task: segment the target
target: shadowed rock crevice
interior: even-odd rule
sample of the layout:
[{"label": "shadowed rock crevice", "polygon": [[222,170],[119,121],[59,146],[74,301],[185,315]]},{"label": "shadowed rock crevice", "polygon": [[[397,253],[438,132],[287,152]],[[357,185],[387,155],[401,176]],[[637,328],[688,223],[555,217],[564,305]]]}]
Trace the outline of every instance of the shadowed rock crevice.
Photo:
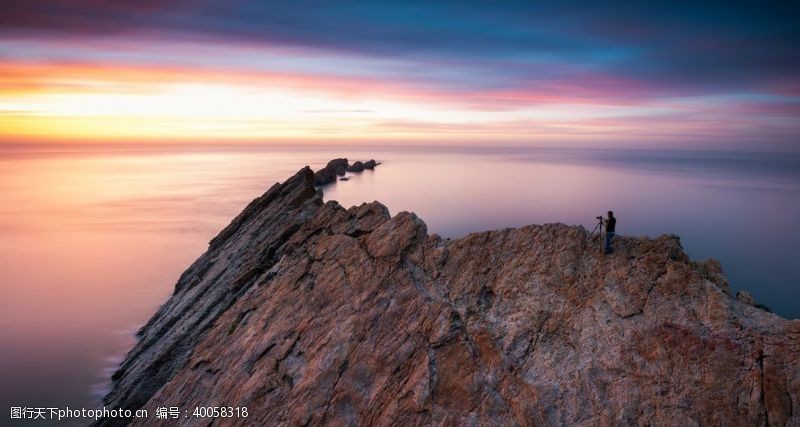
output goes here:
[{"label": "shadowed rock crevice", "polygon": [[[392,216],[378,201],[345,209],[334,201],[323,202],[315,187],[316,176],[307,167],[252,202],[211,243],[208,250],[181,277],[172,296],[140,331],[140,339],[114,376],[114,387],[105,400],[108,407],[140,408],[214,406],[247,406],[250,417],[225,422],[244,425],[396,425],[447,424],[514,425],[635,424],[678,425],[798,425],[800,416],[800,321],[789,321],[733,298],[718,261],[693,262],[685,255],[676,236],[649,238],[618,237],[616,253],[604,257],[583,227],[551,224],[477,233],[451,240],[429,235],[422,219],[405,211]],[[99,425],[124,424],[119,420],[100,420]]]}]

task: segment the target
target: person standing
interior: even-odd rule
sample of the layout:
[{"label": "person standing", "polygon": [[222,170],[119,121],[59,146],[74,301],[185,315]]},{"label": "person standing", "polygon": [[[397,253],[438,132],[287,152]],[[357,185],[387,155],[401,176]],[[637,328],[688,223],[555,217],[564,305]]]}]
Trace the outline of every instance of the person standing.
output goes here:
[{"label": "person standing", "polygon": [[605,236],[605,246],[604,253],[609,255],[612,251],[612,240],[615,235],[616,219],[612,211],[608,211],[608,216],[605,222],[606,231]]}]

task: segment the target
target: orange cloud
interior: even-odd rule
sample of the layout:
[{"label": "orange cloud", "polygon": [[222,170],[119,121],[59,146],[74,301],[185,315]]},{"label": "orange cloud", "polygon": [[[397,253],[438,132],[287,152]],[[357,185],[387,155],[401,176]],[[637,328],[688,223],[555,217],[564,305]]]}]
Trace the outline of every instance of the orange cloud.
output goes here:
[{"label": "orange cloud", "polygon": [[[607,139],[613,140],[723,137],[764,130],[764,126],[789,126],[765,121],[763,117],[749,115],[750,108],[735,108],[719,101],[709,102],[605,96],[601,91],[566,81],[552,83],[551,87],[516,89],[449,90],[420,83],[387,79],[304,73],[273,72],[219,67],[155,66],[65,61],[37,62],[0,60],[0,139],[7,140],[176,140],[263,140],[392,139],[410,138],[434,140],[460,139],[527,140]],[[602,83],[623,86],[624,81]]]}]

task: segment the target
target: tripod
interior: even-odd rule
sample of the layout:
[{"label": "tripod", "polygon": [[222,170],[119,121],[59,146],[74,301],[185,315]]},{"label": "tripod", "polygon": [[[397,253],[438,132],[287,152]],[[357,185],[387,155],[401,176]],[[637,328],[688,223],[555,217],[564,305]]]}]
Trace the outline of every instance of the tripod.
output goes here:
[{"label": "tripod", "polygon": [[598,222],[590,234],[587,242],[587,246],[591,241],[593,241],[595,237],[595,232],[599,232],[598,233],[597,235],[601,235],[604,225],[604,221],[602,217],[598,217],[597,216]]}]

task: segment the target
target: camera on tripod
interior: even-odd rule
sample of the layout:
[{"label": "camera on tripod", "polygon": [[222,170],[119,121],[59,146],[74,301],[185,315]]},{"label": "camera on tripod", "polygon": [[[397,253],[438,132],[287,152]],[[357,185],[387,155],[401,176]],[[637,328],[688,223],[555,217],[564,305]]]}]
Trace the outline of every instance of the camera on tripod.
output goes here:
[{"label": "camera on tripod", "polygon": [[595,218],[599,221],[598,222],[593,230],[591,234],[593,234],[598,231],[602,232],[602,230],[605,224],[605,220],[602,216],[598,216]]},{"label": "camera on tripod", "polygon": [[598,235],[594,233],[598,233],[602,234],[603,228],[605,225],[605,221],[603,217],[601,216],[597,216],[596,219],[598,222],[595,226],[594,228],[589,235],[590,242],[593,239]]}]

